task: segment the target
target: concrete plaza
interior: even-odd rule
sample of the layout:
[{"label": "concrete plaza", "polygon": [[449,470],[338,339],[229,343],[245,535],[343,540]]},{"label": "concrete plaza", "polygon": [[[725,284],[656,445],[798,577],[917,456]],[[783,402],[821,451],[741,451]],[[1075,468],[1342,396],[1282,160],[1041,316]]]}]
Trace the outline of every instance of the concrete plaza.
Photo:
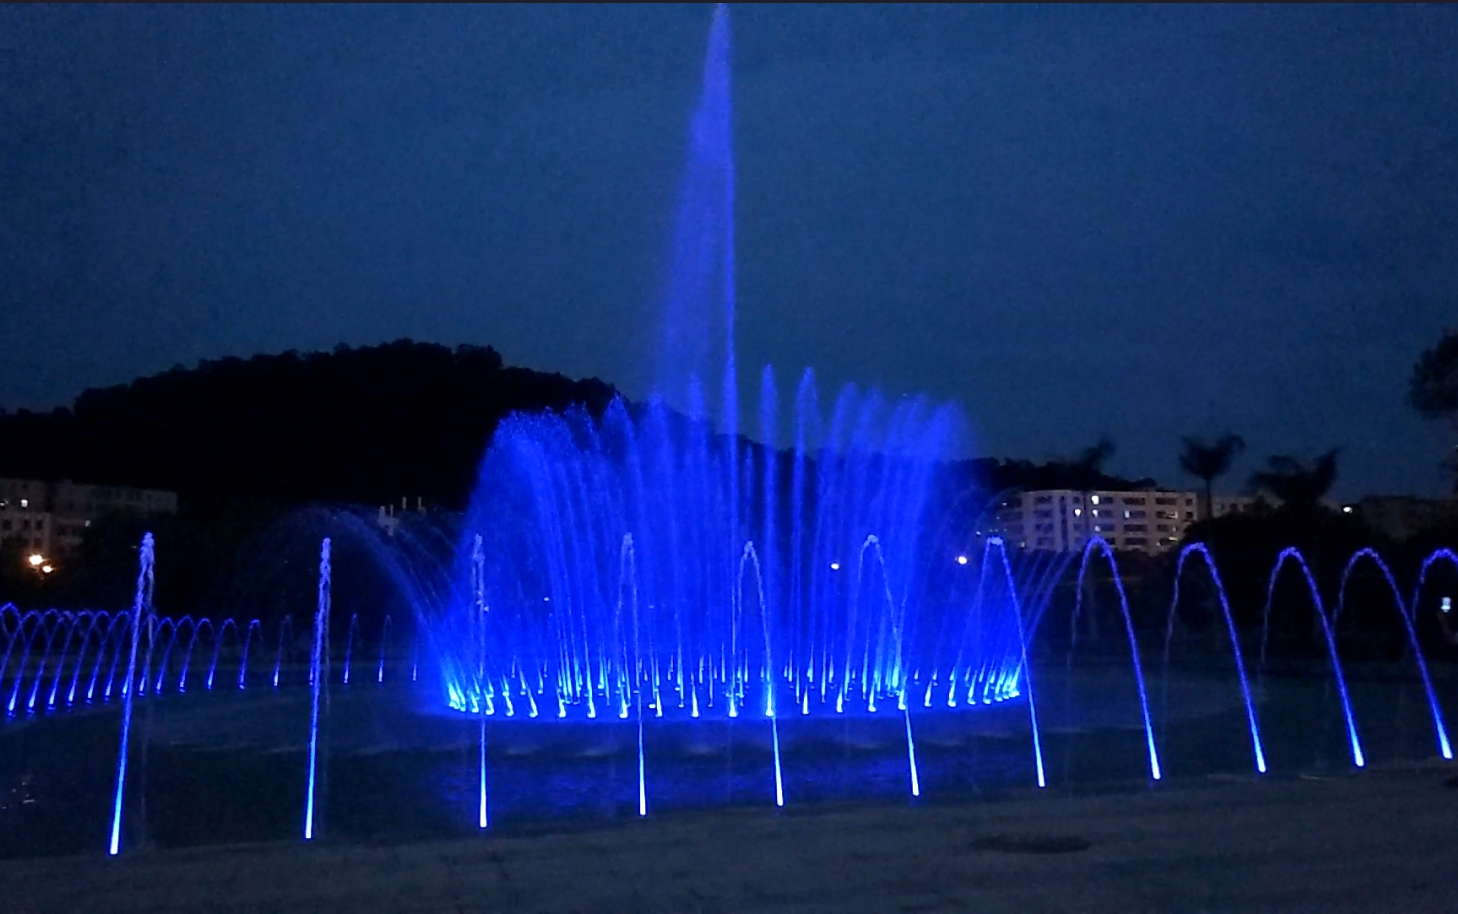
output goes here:
[{"label": "concrete plaza", "polygon": [[456,841],[388,846],[286,843],[59,859],[21,860],[0,864],[0,912],[163,911],[169,912],[586,911],[721,912],[1119,912],[1458,912],[1458,790],[1446,784],[1451,767],[1420,767],[1317,779],[1214,779],[1087,796],[1029,790],[995,800],[910,807],[885,805],[803,806],[778,815],[771,809],[729,809],[666,815],[587,828],[554,826]]}]

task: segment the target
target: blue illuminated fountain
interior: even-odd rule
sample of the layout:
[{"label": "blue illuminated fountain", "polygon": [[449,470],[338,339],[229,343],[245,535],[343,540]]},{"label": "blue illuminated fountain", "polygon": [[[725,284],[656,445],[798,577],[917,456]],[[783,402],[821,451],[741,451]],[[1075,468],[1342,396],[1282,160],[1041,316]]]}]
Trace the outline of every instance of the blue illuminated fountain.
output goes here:
[{"label": "blue illuminated fountain", "polygon": [[[467,515],[459,598],[434,618],[431,633],[447,702],[462,712],[639,719],[756,714],[768,720],[776,752],[775,797],[785,799],[778,759],[778,718],[892,706],[906,714],[911,690],[944,689],[949,703],[988,703],[1017,696],[1023,657],[1012,601],[980,604],[971,616],[928,569],[927,531],[936,528],[930,495],[955,431],[954,415],[912,398],[888,406],[878,396],[847,389],[836,398],[828,427],[821,426],[814,374],[804,373],[788,416],[794,439],[780,449],[776,377],[768,367],[761,376],[759,443],[741,438],[735,353],[734,171],[731,147],[727,15],[721,6],[713,21],[701,105],[693,121],[669,286],[661,394],[639,409],[615,401],[600,419],[579,413],[514,416],[499,428],[482,465],[479,485]],[[714,362],[708,327],[717,309],[725,329],[718,432],[698,373]]]},{"label": "blue illuminated fountain", "polygon": [[[910,795],[922,793],[913,720],[1021,700],[1026,706],[1032,775],[1040,788],[1048,783],[1029,656],[1054,587],[1078,561],[1068,656],[1070,690],[1086,578],[1093,563],[1108,563],[1128,644],[1129,698],[1136,701],[1151,781],[1165,773],[1138,634],[1111,547],[1096,536],[1079,557],[1017,552],[995,536],[953,543],[948,458],[957,452],[958,415],[914,397],[893,401],[849,386],[822,404],[813,371],[802,372],[785,398],[770,367],[759,372],[756,420],[742,422],[735,348],[734,197],[727,12],[720,6],[712,25],[700,107],[694,115],[667,287],[664,341],[656,395],[641,405],[615,401],[603,413],[521,414],[503,421],[490,444],[454,550],[441,568],[403,557],[366,526],[339,516],[335,524],[366,547],[412,606],[414,618],[366,630],[358,615],[340,616],[331,646],[335,541],[323,539],[306,665],[285,662],[295,632],[286,618],[274,634],[255,621],[156,614],[152,608],[152,537],[144,540],[133,606],[120,613],[0,610],[0,698],[9,717],[24,718],[91,704],[119,703],[123,720],[108,851],[119,853],[134,702],[195,690],[246,691],[250,686],[309,687],[303,838],[321,834],[331,687],[376,688],[421,681],[429,703],[466,720],[475,742],[475,821],[482,830],[490,824],[488,721],[631,725],[636,732],[637,813],[650,809],[648,728],[734,722],[768,733],[773,769],[764,771],[764,802],[787,803],[780,731],[821,719],[885,719],[904,738]],[[1422,565],[1411,600],[1404,602],[1392,571],[1369,549],[1352,556],[1330,615],[1302,554],[1284,550],[1272,571],[1254,678],[1212,554],[1194,543],[1178,555],[1161,665],[1166,688],[1182,588],[1194,574],[1207,574],[1219,599],[1257,774],[1268,770],[1259,710],[1272,596],[1282,570],[1300,571],[1322,633],[1355,768],[1366,762],[1335,634],[1353,567],[1371,561],[1386,578],[1427,698],[1440,755],[1453,758],[1435,687],[1417,638],[1416,613],[1430,567],[1458,556],[1439,549]]]},{"label": "blue illuminated fountain", "polygon": [[[928,532],[939,528],[933,496],[956,432],[956,414],[911,397],[890,404],[850,387],[835,396],[828,423],[822,423],[814,374],[803,373],[788,411],[783,443],[776,375],[766,367],[760,377],[758,442],[741,437],[735,351],[734,202],[727,13],[719,7],[711,31],[701,103],[693,121],[669,283],[661,394],[638,408],[616,400],[600,418],[581,411],[512,416],[496,431],[464,524],[455,600],[429,614],[444,700],[459,711],[487,716],[652,718],[755,715],[767,720],[776,752],[775,797],[783,804],[783,780],[778,766],[779,718],[892,708],[904,714],[921,693],[942,692],[948,704],[985,704],[1017,697],[1024,675],[1016,605],[1008,593],[975,601],[974,568],[955,581],[930,569],[952,557],[935,554]],[[717,374],[723,360],[717,426],[703,379]],[[711,343],[717,318],[724,333],[721,355]]]}]

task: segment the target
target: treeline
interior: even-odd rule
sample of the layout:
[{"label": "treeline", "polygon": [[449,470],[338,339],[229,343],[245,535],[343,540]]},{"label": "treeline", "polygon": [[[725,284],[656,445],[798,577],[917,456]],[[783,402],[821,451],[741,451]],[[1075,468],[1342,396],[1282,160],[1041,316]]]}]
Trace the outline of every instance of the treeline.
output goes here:
[{"label": "treeline", "polygon": [[561,376],[505,366],[494,348],[473,346],[449,347],[403,340],[373,347],[339,347],[330,353],[288,353],[205,361],[193,370],[180,367],[124,385],[84,391],[71,409],[0,414],[0,475],[177,490],[183,504],[234,499],[262,500],[288,505],[318,502],[382,504],[407,495],[452,508],[462,507],[472,487],[478,462],[497,423],[511,413],[580,404],[598,413],[616,396],[612,387],[598,380],[574,381]]},{"label": "treeline", "polygon": [[486,444],[499,422],[511,413],[582,406],[599,415],[617,393],[596,378],[583,381],[506,365],[494,348],[475,346],[450,347],[402,340],[377,346],[203,361],[194,369],[180,367],[124,385],[86,391],[71,406],[43,413],[0,411],[0,476],[175,490],[181,498],[176,518],[98,518],[88,532],[80,554],[45,577],[28,567],[15,540],[0,546],[0,600],[27,606],[125,606],[136,574],[137,544],[144,530],[158,536],[157,600],[170,611],[253,612],[278,564],[301,561],[281,540],[302,507],[324,504],[372,506],[418,498],[435,509],[459,510],[469,497]]},{"label": "treeline", "polygon": [[[216,360],[80,395],[73,407],[42,413],[0,413],[0,475],[172,489],[181,494],[181,513],[172,519],[100,519],[89,532],[82,554],[47,579],[28,569],[19,553],[0,549],[0,602],[61,607],[126,605],[136,570],[136,544],[145,529],[158,535],[157,600],[166,611],[264,616],[303,615],[311,596],[318,536],[329,532],[324,513],[299,509],[319,504],[371,506],[419,496],[438,509],[432,523],[443,523],[468,500],[481,457],[498,423],[510,413],[582,406],[599,415],[617,394],[609,385],[505,366],[496,350],[478,346],[447,347],[404,340],[373,347]],[[1360,549],[1374,547],[1391,561],[1403,599],[1409,599],[1421,558],[1438,546],[1458,546],[1458,529],[1437,529],[1406,543],[1389,542],[1352,516],[1321,507],[1336,474],[1335,450],[1310,463],[1277,456],[1251,482],[1274,497],[1261,512],[1200,522],[1185,539],[1206,543],[1215,555],[1237,629],[1259,632],[1273,567],[1285,547],[1301,547],[1328,613],[1339,597],[1348,560]],[[1000,495],[1016,489],[1120,490],[1153,485],[1104,472],[1114,445],[1105,439],[1074,455],[1044,462],[980,459],[953,463],[934,499],[970,536]],[[1384,577],[1366,560],[1350,573],[1338,636],[1346,653],[1390,657],[1402,654],[1407,635]],[[1120,555],[1119,563],[1136,628],[1143,637],[1162,638],[1176,581],[1177,551],[1158,556]],[[1301,569],[1289,563],[1275,585],[1270,648],[1279,654],[1319,658],[1325,647]],[[1210,636],[1217,650],[1225,621],[1207,571],[1191,565],[1180,578],[1179,632]],[[1106,564],[1095,561],[1091,577],[1100,583],[1084,618],[1087,642],[1117,649],[1123,633]],[[1186,438],[1181,462],[1207,493],[1243,443],[1227,434],[1212,442]],[[1434,568],[1419,615],[1422,638],[1440,657],[1458,650],[1436,626],[1434,599],[1458,591],[1458,575],[1445,565]],[[1051,646],[1068,636],[1077,566],[1064,575],[1039,642]],[[338,579],[361,582],[375,596],[389,591],[372,578],[369,561],[338,557],[358,567]],[[791,460],[777,456],[787,492]]]}]

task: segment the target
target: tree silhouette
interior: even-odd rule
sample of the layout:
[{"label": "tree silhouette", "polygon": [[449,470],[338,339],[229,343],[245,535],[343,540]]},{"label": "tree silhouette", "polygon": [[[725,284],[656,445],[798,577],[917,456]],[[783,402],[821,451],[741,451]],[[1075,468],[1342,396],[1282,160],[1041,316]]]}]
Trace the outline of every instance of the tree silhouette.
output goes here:
[{"label": "tree silhouette", "polygon": [[975,484],[988,494],[1012,490],[1026,491],[1056,489],[1083,491],[1099,490],[1130,491],[1155,487],[1155,480],[1148,478],[1130,479],[1108,474],[1103,467],[1116,447],[1108,437],[1103,437],[1093,445],[1074,455],[1037,463],[1024,459],[980,458],[952,463],[954,476],[962,480],[963,485]]},{"label": "tree silhouette", "polygon": [[[1437,344],[1423,352],[1415,364],[1409,382],[1407,402],[1423,419],[1448,421],[1458,436],[1458,331],[1448,329]],[[1458,492],[1458,446],[1446,465],[1454,474],[1455,492]]]},{"label": "tree silhouette", "polygon": [[1205,506],[1204,517],[1213,517],[1213,480],[1229,472],[1235,458],[1246,448],[1245,440],[1238,435],[1226,432],[1212,443],[1200,438],[1186,436],[1182,438],[1183,449],[1180,455],[1180,463],[1185,472],[1204,481]]},{"label": "tree silhouette", "polygon": [[1268,458],[1268,468],[1252,473],[1251,482],[1254,487],[1268,491],[1281,502],[1281,507],[1299,515],[1314,513],[1335,482],[1340,448],[1333,448],[1309,461],[1287,455],[1278,455]]},{"label": "tree silhouette", "polygon": [[1099,440],[1074,456],[1051,461],[1047,466],[1051,484],[1043,487],[1086,491],[1103,487],[1104,481],[1110,478],[1104,473],[1104,467],[1115,451],[1115,445],[1109,437],[1103,435]]},{"label": "tree silhouette", "polygon": [[1076,480],[1085,480],[1103,476],[1104,466],[1115,451],[1115,445],[1108,436],[1102,436],[1095,444],[1087,448],[1071,461],[1070,470]]},{"label": "tree silhouette", "polygon": [[287,506],[316,502],[384,504],[405,496],[452,508],[461,508],[474,487],[482,454],[498,422],[512,413],[584,407],[599,416],[617,393],[597,379],[581,381],[504,365],[496,350],[478,346],[449,347],[401,340],[376,346],[203,361],[194,369],[179,367],[123,385],[83,391],[71,409],[0,416],[0,475],[176,490],[185,504],[215,499],[265,500]]}]

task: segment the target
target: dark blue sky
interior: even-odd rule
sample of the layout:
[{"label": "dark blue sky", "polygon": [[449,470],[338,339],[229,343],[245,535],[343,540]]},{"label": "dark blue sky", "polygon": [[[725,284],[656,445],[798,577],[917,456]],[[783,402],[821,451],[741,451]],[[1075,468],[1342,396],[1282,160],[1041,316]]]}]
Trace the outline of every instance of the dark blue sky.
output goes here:
[{"label": "dark blue sky", "polygon": [[[1410,364],[1458,312],[1458,13],[1443,7],[750,7],[734,10],[741,366],[816,367],[825,388],[851,381],[958,401],[971,420],[977,453],[1039,457],[1074,451],[1107,432],[1120,446],[1112,468],[1178,485],[1177,437],[1236,429],[1252,446],[1232,485],[1262,456],[1345,446],[1340,494],[1439,490],[1444,431],[1413,419],[1402,402]],[[80,391],[203,358],[411,338],[496,345],[511,363],[608,380],[637,395],[650,380],[673,209],[711,10],[689,7],[4,7],[0,30],[0,405],[39,407],[64,403]]]}]

